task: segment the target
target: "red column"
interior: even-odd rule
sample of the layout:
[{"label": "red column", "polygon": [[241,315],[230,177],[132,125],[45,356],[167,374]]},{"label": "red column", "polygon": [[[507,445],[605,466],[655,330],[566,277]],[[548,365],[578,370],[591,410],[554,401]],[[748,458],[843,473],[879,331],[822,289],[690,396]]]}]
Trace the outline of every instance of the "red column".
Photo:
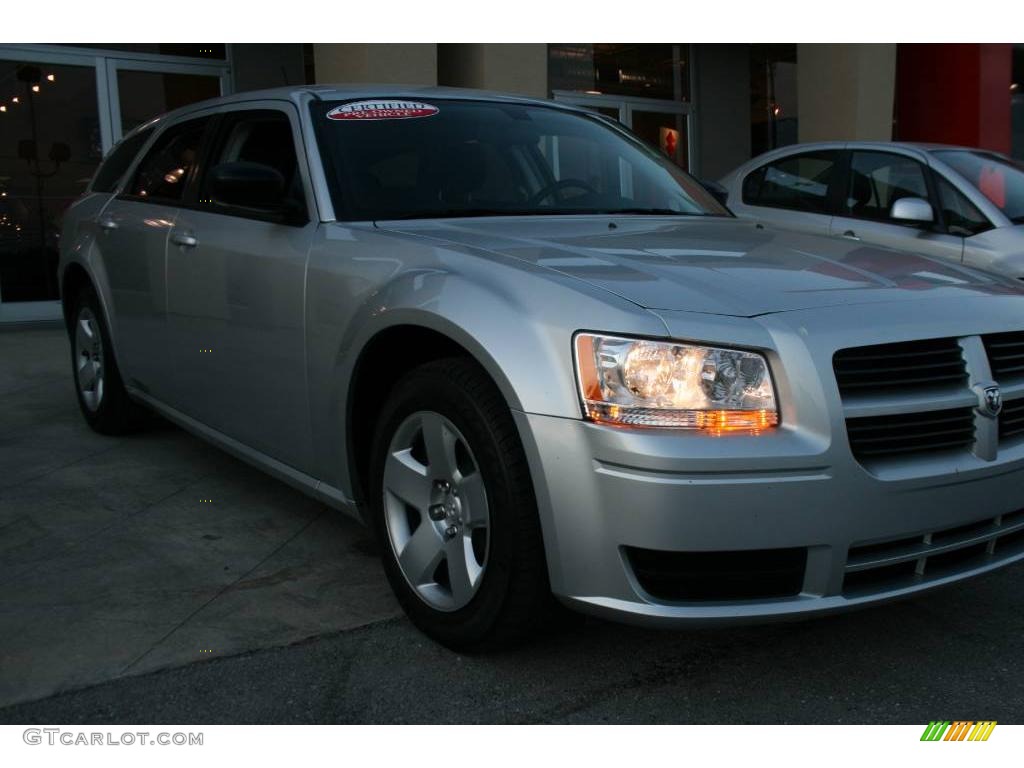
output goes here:
[{"label": "red column", "polygon": [[944,143],[979,147],[1009,153],[1011,144],[1010,91],[1012,65],[1012,44],[899,44],[897,50],[896,93],[894,137],[898,140]]}]

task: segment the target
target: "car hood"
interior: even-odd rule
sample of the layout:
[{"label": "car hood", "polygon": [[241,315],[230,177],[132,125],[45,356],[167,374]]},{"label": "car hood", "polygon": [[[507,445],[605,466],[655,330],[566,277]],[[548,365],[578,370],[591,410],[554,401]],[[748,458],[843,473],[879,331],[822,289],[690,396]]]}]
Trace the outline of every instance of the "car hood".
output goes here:
[{"label": "car hood", "polygon": [[377,228],[477,252],[492,252],[547,268],[597,286],[646,308],[743,316],[861,303],[950,297],[960,294],[1014,294],[1022,291],[1008,280],[928,257],[866,246],[855,241],[780,231],[737,219],[713,217],[580,216],[560,217],[535,216],[377,222]]}]

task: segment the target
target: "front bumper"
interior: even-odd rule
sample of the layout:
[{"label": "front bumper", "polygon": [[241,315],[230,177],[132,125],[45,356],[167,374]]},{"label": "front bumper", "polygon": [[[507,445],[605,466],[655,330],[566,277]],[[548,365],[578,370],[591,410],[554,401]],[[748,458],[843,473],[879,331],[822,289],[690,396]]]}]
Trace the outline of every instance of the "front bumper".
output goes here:
[{"label": "front bumper", "polygon": [[[664,431],[619,429],[572,419],[517,413],[517,419],[531,465],[543,527],[552,588],[561,601],[584,611],[635,623],[658,625],[723,623],[807,616],[896,599],[975,575],[1024,559],[1024,539],[1004,534],[1024,529],[1024,517],[1014,514],[1024,508],[1024,442],[1003,449],[1000,463],[971,461],[950,472],[911,474],[902,479],[880,479],[855,462],[842,435],[834,442],[817,434],[785,426],[762,436],[711,436]],[[799,548],[807,550],[801,587],[785,597],[715,600],[666,599],[652,595],[641,583],[626,553],[632,548],[670,552],[732,552]],[[899,578],[861,581],[850,575],[867,561],[899,558]],[[941,566],[914,573],[921,559],[907,554],[955,555]],[[864,554],[851,559],[851,547]]]}]

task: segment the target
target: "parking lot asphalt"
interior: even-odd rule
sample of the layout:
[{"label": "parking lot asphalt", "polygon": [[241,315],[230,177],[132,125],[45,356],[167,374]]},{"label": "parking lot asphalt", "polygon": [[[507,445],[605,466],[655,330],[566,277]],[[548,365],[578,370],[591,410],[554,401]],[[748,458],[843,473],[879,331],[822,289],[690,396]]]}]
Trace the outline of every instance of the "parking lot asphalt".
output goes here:
[{"label": "parking lot asphalt", "polygon": [[396,616],[399,612],[384,578],[371,536],[361,526],[165,422],[129,437],[111,438],[92,433],[79,414],[71,379],[67,336],[61,329],[0,332],[0,706],[126,675],[287,643]]},{"label": "parking lot asphalt", "polygon": [[67,369],[67,342],[60,330],[0,332],[0,722],[103,723],[403,722],[925,723],[938,719],[993,719],[1003,723],[1024,723],[1024,564],[912,600],[808,622],[672,632],[644,630],[588,619],[516,650],[482,656],[455,655],[424,638],[396,611],[366,530],[169,425],[124,439],[91,434],[79,417]]}]

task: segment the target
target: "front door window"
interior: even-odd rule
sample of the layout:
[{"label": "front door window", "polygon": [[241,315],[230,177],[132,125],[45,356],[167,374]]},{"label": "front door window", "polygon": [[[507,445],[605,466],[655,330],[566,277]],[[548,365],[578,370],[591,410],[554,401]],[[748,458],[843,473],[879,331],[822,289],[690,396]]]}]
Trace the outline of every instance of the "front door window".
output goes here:
[{"label": "front door window", "polygon": [[892,153],[870,152],[854,152],[851,159],[847,191],[844,203],[844,213],[850,217],[897,224],[902,223],[891,219],[890,215],[893,204],[901,198],[920,198],[928,201],[929,195],[923,166],[912,158]]}]

